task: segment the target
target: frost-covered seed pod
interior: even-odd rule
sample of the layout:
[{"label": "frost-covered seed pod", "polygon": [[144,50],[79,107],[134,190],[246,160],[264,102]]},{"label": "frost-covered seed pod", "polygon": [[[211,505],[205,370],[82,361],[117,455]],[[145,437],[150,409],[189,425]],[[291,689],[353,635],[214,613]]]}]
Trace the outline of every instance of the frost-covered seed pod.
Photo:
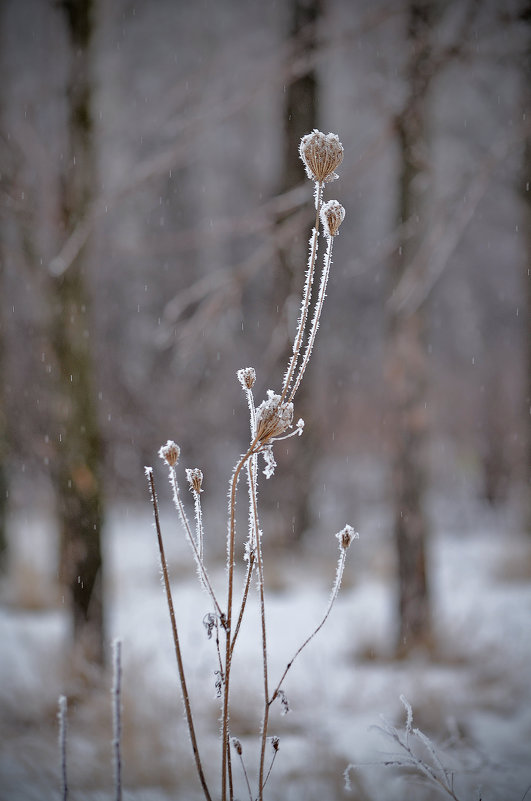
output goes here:
[{"label": "frost-covered seed pod", "polygon": [[324,230],[326,236],[330,238],[334,237],[337,235],[339,228],[345,217],[345,208],[336,200],[330,200],[322,206],[320,214],[321,220]]},{"label": "frost-covered seed pod", "polygon": [[345,551],[348,549],[351,544],[353,539],[357,539],[359,535],[353,528],[353,527],[347,524],[341,531],[336,534],[340,544],[340,548]]},{"label": "frost-covered seed pod", "polygon": [[256,437],[263,444],[285,432],[287,428],[292,425],[293,417],[293,403],[281,402],[281,396],[276,394],[271,390],[267,391],[268,398],[262,402],[256,410]]},{"label": "frost-covered seed pod", "polygon": [[167,462],[170,467],[174,467],[177,463],[180,455],[180,448],[174,441],[168,440],[166,444],[160,448],[158,454],[161,459]]},{"label": "frost-covered seed pod", "polygon": [[237,377],[241,384],[243,389],[250,389],[254,386],[256,379],[256,373],[254,368],[249,367],[247,368],[243,368],[237,371]]},{"label": "frost-covered seed pod", "polygon": [[232,739],[232,744],[236,751],[239,756],[241,756],[243,751],[242,747],[241,742],[238,738],[232,736],[231,741]]},{"label": "frost-covered seed pod", "polygon": [[203,475],[202,471],[198,468],[191,469],[187,467],[186,472],[186,477],[190,485],[190,489],[198,493],[203,492],[202,487]]},{"label": "frost-covered seed pod", "polygon": [[310,180],[322,183],[332,181],[338,177],[334,171],[343,160],[344,150],[337,135],[332,133],[325,134],[314,128],[313,132],[302,137],[299,149],[300,156],[306,168],[306,172]]}]

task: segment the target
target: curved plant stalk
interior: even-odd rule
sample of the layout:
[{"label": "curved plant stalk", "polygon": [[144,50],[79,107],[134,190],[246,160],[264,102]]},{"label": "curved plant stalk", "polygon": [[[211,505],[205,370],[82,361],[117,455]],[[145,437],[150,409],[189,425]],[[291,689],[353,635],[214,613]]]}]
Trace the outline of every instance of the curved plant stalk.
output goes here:
[{"label": "curved plant stalk", "polygon": [[290,385],[292,381],[298,361],[302,345],[310,306],[317,254],[318,247],[319,227],[319,217],[322,204],[323,190],[323,182],[316,182],[315,186],[316,208],[316,214],[315,223],[310,240],[310,252],[301,308],[301,313],[299,318],[297,330],[294,341],[292,357],[284,378],[281,396],[281,402],[283,402],[289,391]]},{"label": "curved plant stalk", "polygon": [[223,619],[223,614],[213,589],[201,554],[192,532],[180,494],[177,480],[176,471],[174,466],[169,466],[170,480],[170,484],[172,491],[174,504],[178,512],[180,520],[193,553],[196,563],[197,571],[201,585],[205,588],[211,598],[217,612],[221,619]]},{"label": "curved plant stalk", "polygon": [[307,344],[297,377],[289,396],[289,402],[293,402],[294,397],[301,383],[312,352],[326,295],[326,291],[332,259],[333,237],[327,237],[328,242],[327,249],[325,256],[318,296]]},{"label": "curved plant stalk", "polygon": [[114,763],[115,785],[115,801],[122,801],[122,772],[121,749],[122,724],[121,715],[121,684],[122,678],[121,655],[121,640],[115,640],[113,644],[113,683],[112,687],[113,705],[113,747]]},{"label": "curved plant stalk", "polygon": [[236,492],[240,473],[247,461],[253,454],[259,441],[255,435],[247,452],[241,457],[234,470],[230,481],[229,498],[229,516],[227,536],[227,566],[228,570],[227,589],[227,609],[224,624],[226,641],[225,662],[222,714],[222,772],[221,776],[222,784],[222,801],[226,801],[227,793],[227,771],[230,760],[229,735],[228,727],[229,711],[230,678],[232,655],[231,641],[232,629],[232,614],[234,579],[235,524]]},{"label": "curved plant stalk", "polygon": [[58,703],[58,711],[57,715],[59,723],[59,734],[58,738],[59,744],[60,763],[61,783],[61,797],[62,801],[67,801],[68,797],[67,764],[67,699],[65,695],[60,695]]},{"label": "curved plant stalk", "polygon": [[340,542],[340,555],[336,572],[336,576],[326,611],[320,623],[301,645],[288,663],[269,701],[269,706],[273,703],[278,696],[282,685],[288,673],[296,659],[318,633],[327,621],[337,597],[341,583],[346,560],[346,554],[348,546],[342,547]]},{"label": "curved plant stalk", "polygon": [[186,682],[174,609],[172,596],[160,524],[157,498],[155,488],[152,468],[147,467],[146,476],[148,480],[153,508],[165,591],[170,617],[176,657],[186,717],[197,771],[204,794],[207,801],[212,801],[206,782],[198,748],[190,701]]}]

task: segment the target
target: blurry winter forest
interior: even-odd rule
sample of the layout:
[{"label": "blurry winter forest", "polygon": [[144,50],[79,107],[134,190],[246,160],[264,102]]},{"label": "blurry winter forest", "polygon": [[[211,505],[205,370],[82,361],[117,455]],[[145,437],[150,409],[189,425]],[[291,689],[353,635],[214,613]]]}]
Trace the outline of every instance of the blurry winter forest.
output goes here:
[{"label": "blurry winter forest", "polygon": [[[339,179],[326,190],[346,207],[315,350],[295,414],[305,418],[305,436],[276,445],[277,473],[259,487],[274,619],[286,599],[293,631],[306,630],[325,602],[334,566],[333,533],[349,521],[359,529],[335,623],[292,680],[298,709],[288,727],[286,760],[270,798],[432,799],[431,791],[379,771],[352,777],[352,796],[344,796],[341,774],[350,761],[377,761],[364,736],[380,712],[398,721],[402,691],[419,711],[420,724],[438,739],[460,738],[455,770],[471,776],[461,801],[483,782],[483,799],[521,799],[530,781],[531,691],[525,676],[531,655],[531,500],[531,293],[529,277],[531,254],[531,7],[528,0],[195,0],[62,0],[3,0],[0,4],[0,601],[0,800],[52,799],[59,792],[54,704],[62,691],[78,699],[72,762],[80,799],[112,797],[106,761],[108,680],[93,666],[105,663],[111,637],[123,637],[129,719],[123,783],[135,799],[195,798],[194,778],[174,766],[176,736],[179,766],[188,759],[177,690],[154,545],[144,471],[168,437],[180,443],[184,465],[202,467],[212,558],[223,564],[227,480],[247,437],[247,413],[235,372],[248,364],[257,368],[256,400],[280,385],[299,309],[313,211],[312,190],[297,152],[299,138],[313,128],[338,133],[345,152]],[[181,543],[169,544],[185,607],[198,605]],[[199,674],[206,661],[199,615],[183,624]],[[162,505],[169,500],[164,472],[155,464]],[[215,702],[212,711],[199,710],[216,735]],[[168,510],[169,538],[177,538]]]}]

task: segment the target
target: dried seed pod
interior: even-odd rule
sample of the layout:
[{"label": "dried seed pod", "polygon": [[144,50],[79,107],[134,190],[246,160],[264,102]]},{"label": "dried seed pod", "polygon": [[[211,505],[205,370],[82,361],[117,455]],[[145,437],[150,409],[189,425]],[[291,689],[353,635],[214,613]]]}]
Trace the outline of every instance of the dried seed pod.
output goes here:
[{"label": "dried seed pod", "polygon": [[306,172],[309,178],[320,183],[332,181],[338,177],[334,171],[343,160],[344,150],[337,135],[332,133],[325,134],[314,128],[313,132],[302,137],[299,149],[300,156],[306,168]]},{"label": "dried seed pod", "polygon": [[159,449],[158,454],[161,459],[166,462],[170,467],[174,467],[177,463],[180,455],[180,448],[174,441],[168,440],[166,444]]},{"label": "dried seed pod", "polygon": [[249,367],[247,368],[243,368],[237,371],[237,377],[241,384],[243,389],[250,389],[254,386],[256,379],[256,373],[254,368]]},{"label": "dried seed pod", "polygon": [[241,756],[243,751],[242,747],[241,742],[238,738],[232,736],[231,740],[232,744],[236,751],[239,756]]},{"label": "dried seed pod", "polygon": [[334,237],[337,235],[339,228],[345,217],[345,208],[336,200],[330,200],[322,206],[320,214],[321,220],[324,230],[326,236],[330,238]]},{"label": "dried seed pod", "polygon": [[256,437],[263,444],[285,432],[287,428],[291,426],[293,419],[293,403],[281,402],[281,396],[276,394],[270,389],[267,393],[268,397],[256,408]]},{"label": "dried seed pod", "polygon": [[341,531],[336,534],[340,544],[340,548],[345,551],[348,549],[353,539],[358,539],[359,535],[353,528],[353,527],[347,524]]},{"label": "dried seed pod", "polygon": [[195,492],[199,493],[203,491],[202,488],[203,475],[202,471],[198,468],[192,468],[194,469],[186,468],[186,477],[190,485],[190,489]]},{"label": "dried seed pod", "polygon": [[275,752],[278,752],[279,748],[279,737],[277,736],[273,736],[270,738],[272,747]]}]

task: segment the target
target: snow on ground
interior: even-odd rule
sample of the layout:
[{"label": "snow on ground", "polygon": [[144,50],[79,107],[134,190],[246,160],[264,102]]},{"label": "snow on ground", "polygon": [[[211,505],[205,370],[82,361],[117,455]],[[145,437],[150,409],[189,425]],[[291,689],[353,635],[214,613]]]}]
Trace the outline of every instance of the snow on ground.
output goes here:
[{"label": "snow on ground", "polygon": [[[455,790],[459,800],[520,801],[531,782],[531,580],[531,542],[509,518],[477,509],[470,516],[449,515],[434,537],[430,551],[438,656],[396,662],[389,658],[393,634],[393,555],[384,523],[356,521],[362,537],[351,546],[343,590],[327,624],[294,665],[284,684],[292,712],[284,716],[273,706],[270,733],[280,736],[280,748],[266,793],[270,801],[425,801],[443,796],[403,770],[363,766],[351,773],[352,791],[346,793],[342,775],[348,763],[379,763],[393,746],[371,727],[383,716],[400,726],[406,717],[399,699],[402,693],[413,705],[415,723],[442,747],[441,756],[455,774]],[[0,619],[0,801],[50,801],[60,797],[56,712],[60,693],[69,697],[68,732],[69,799],[89,801],[112,798],[110,676],[96,677],[71,668],[67,655],[67,621],[62,598],[53,585],[53,528],[44,520],[22,515],[13,522],[12,576],[3,585]],[[196,781],[181,704],[167,609],[162,592],[155,539],[148,507],[115,509],[108,527],[108,639],[119,637],[123,644],[123,775],[125,801],[192,801],[202,798]],[[323,616],[334,574],[338,542],[331,538],[311,541],[298,551],[273,553],[266,565],[268,627],[271,676],[278,678],[297,647]],[[218,710],[214,689],[215,651],[201,623],[210,603],[197,584],[191,560],[170,510],[164,510],[163,523],[175,595],[175,603],[204,763],[213,783],[219,771]],[[249,772],[254,775],[262,689],[258,609],[253,599],[234,666],[232,733],[240,738]],[[212,572],[217,588],[223,586],[224,564],[218,563]],[[237,798],[249,798],[236,767]]]}]

